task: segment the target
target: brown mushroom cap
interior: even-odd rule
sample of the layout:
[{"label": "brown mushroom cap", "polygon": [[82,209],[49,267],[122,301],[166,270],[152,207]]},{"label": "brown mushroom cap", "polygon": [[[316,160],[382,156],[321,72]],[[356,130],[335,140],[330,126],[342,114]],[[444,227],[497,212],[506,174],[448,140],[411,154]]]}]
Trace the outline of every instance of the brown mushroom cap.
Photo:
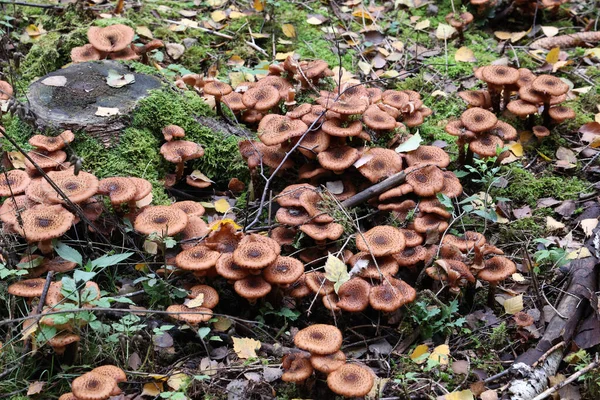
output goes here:
[{"label": "brown mushroom cap", "polygon": [[381,279],[385,276],[391,276],[397,273],[399,269],[398,264],[392,256],[376,257],[377,266],[373,260],[373,256],[366,252],[360,252],[350,257],[348,261],[349,265],[354,268],[360,262],[363,267],[360,270],[357,275],[360,277],[367,279]]},{"label": "brown mushroom cap", "polygon": [[501,256],[494,256],[484,262],[484,268],[480,270],[477,276],[479,279],[487,281],[491,283],[495,283],[503,280],[507,278],[516,272],[516,266],[514,262],[505,257]]},{"label": "brown mushroom cap", "polygon": [[313,372],[313,368],[308,357],[298,354],[291,353],[285,355],[282,361],[282,366],[285,371],[280,378],[285,382],[296,382],[294,383],[302,382],[309,378]]},{"label": "brown mushroom cap", "polygon": [[231,111],[239,111],[243,110],[247,108],[244,104],[242,100],[243,96],[242,93],[235,92],[231,92],[220,99]]},{"label": "brown mushroom cap", "polygon": [[[47,173],[48,176],[74,204],[83,202],[96,194],[99,186],[99,182],[97,177],[89,173],[81,171],[76,176],[72,169],[64,171],[51,171]],[[65,203],[63,199],[50,185],[45,179],[42,183],[43,190],[48,194],[47,199],[53,203]]]},{"label": "brown mushroom cap", "polygon": [[89,42],[93,47],[100,51],[109,53],[112,52],[117,52],[123,50],[129,46],[133,39],[135,34],[134,30],[126,25],[118,24],[102,28],[100,27],[89,27],[87,34]]},{"label": "brown mushroom cap", "polygon": [[404,114],[403,117],[402,122],[408,127],[415,127],[421,125],[424,121],[424,114],[420,112],[422,111],[416,110],[415,111],[409,114]]},{"label": "brown mushroom cap", "polygon": [[308,126],[300,120],[296,119],[292,119],[286,116],[274,114],[269,114],[260,121],[257,132],[260,139],[266,146],[270,146],[283,143],[292,138],[301,136],[308,131]]},{"label": "brown mushroom cap", "polygon": [[257,85],[247,90],[242,96],[242,101],[247,108],[259,111],[266,111],[276,106],[280,100],[280,93],[274,86],[268,85]]},{"label": "brown mushroom cap", "polygon": [[182,231],[186,227],[188,220],[187,214],[182,210],[169,206],[150,206],[143,209],[141,213],[135,218],[134,225],[134,229],[138,232],[145,235],[149,235],[153,233],[157,233],[161,235],[174,235]]},{"label": "brown mushroom cap", "polygon": [[547,128],[543,126],[534,126],[532,129],[532,133],[537,137],[539,138],[546,137],[550,135],[550,130]]},{"label": "brown mushroom cap", "polygon": [[504,143],[502,139],[497,136],[490,134],[481,134],[477,138],[469,143],[469,149],[474,153],[479,155],[483,157],[493,157],[497,155],[497,149],[503,147]]},{"label": "brown mushroom cap", "polygon": [[51,259],[45,259],[42,264],[45,265],[49,271],[53,271],[57,273],[62,273],[70,271],[74,269],[77,265],[77,263],[63,259],[62,257],[57,256]]},{"label": "brown mushroom cap", "polygon": [[93,372],[88,372],[73,380],[72,385],[72,391],[76,398],[83,400],[104,400],[108,398],[116,385],[117,385],[116,381],[111,377]]},{"label": "brown mushroom cap", "polygon": [[294,338],[294,344],[299,348],[308,351],[312,354],[323,355],[332,354],[340,350],[343,339],[341,331],[337,328],[335,326],[323,324],[313,324],[299,331]]},{"label": "brown mushroom cap", "polygon": [[20,235],[24,237],[30,242],[44,241],[60,237],[70,229],[74,219],[74,215],[59,205],[54,205],[50,206],[44,205],[38,205],[21,212],[22,225],[15,225],[15,229]]},{"label": "brown mushroom cap", "polygon": [[416,297],[416,290],[403,281],[392,277],[389,277],[379,285],[371,288],[369,298],[370,303],[372,308],[386,312],[392,312],[403,306],[403,305],[413,301]]},{"label": "brown mushroom cap", "polygon": [[356,245],[359,250],[366,252],[370,252],[373,256],[378,257],[387,255],[397,253],[403,250],[405,246],[405,241],[404,236],[396,227],[383,225],[384,226],[377,226],[362,234],[357,235],[356,240]]},{"label": "brown mushroom cap", "polygon": [[414,193],[420,196],[433,196],[442,190],[444,183],[444,176],[441,170],[436,166],[429,166],[425,167],[421,166],[414,166],[416,167],[411,167],[406,170],[406,182],[412,186]]},{"label": "brown mushroom cap", "polygon": [[519,78],[516,84],[520,87],[525,86],[531,84],[536,77],[534,73],[530,70],[526,68],[519,68],[518,70],[519,74]]},{"label": "brown mushroom cap", "polygon": [[425,234],[429,231],[437,230],[440,233],[445,231],[448,227],[448,223],[445,218],[443,218],[436,214],[425,214],[421,213],[416,216],[413,222],[413,229],[420,233]]},{"label": "brown mushroom cap", "polygon": [[302,193],[307,190],[317,190],[313,185],[302,183],[304,184],[294,184],[290,185],[283,189],[276,199],[278,204],[283,207],[297,207],[301,206],[300,200],[299,200]]},{"label": "brown mushroom cap", "polygon": [[41,178],[36,178],[32,179],[25,189],[25,194],[27,198],[36,203],[41,203],[39,204],[47,203],[47,195],[42,185],[44,179],[40,177]]},{"label": "brown mushroom cap", "polygon": [[524,117],[532,114],[536,114],[538,112],[538,108],[536,105],[526,101],[522,99],[518,99],[512,101],[507,104],[506,108],[512,113],[518,116]]},{"label": "brown mushroom cap", "polygon": [[68,345],[79,341],[80,340],[80,336],[76,334],[67,332],[61,332],[48,340],[48,344],[54,348],[58,350],[57,348],[63,348]]},{"label": "brown mushroom cap", "polygon": [[519,78],[519,74],[518,70],[514,68],[501,65],[491,65],[482,67],[481,71],[482,79],[488,83],[497,86],[511,85],[516,83]]},{"label": "brown mushroom cap", "polygon": [[366,367],[355,364],[345,364],[329,374],[327,378],[328,387],[335,393],[347,397],[362,397],[367,395],[371,390],[374,384],[374,375],[371,370]]},{"label": "brown mushroom cap", "polygon": [[160,148],[160,152],[167,161],[174,163],[178,163],[193,159],[199,158],[204,155],[204,149],[199,145],[190,141],[178,140],[164,143]]},{"label": "brown mushroom cap", "polygon": [[365,157],[371,157],[368,161],[359,167],[357,170],[371,182],[374,183],[391,176],[402,170],[402,160],[398,153],[393,150],[381,148],[372,148],[362,155]]},{"label": "brown mushroom cap", "polygon": [[109,59],[114,60],[121,60],[125,61],[132,60],[136,60],[140,58],[140,57],[132,46],[129,46],[124,49],[119,51],[110,53],[108,56]]},{"label": "brown mushroom cap", "polygon": [[183,321],[191,325],[196,325],[203,322],[206,322],[212,318],[213,312],[210,308],[202,307],[192,308],[188,308],[186,305],[175,304],[167,307],[166,311],[172,313],[178,313],[176,314],[170,314],[170,317],[177,320]]},{"label": "brown mushroom cap", "polygon": [[7,82],[2,80],[0,80],[0,100],[6,100],[10,99],[13,94],[13,89],[11,85]]},{"label": "brown mushroom cap", "polygon": [[136,195],[137,189],[134,183],[128,177],[112,177],[108,178],[105,178],[99,181],[98,193],[105,195],[109,195],[111,203],[115,205],[128,202],[134,199]]},{"label": "brown mushroom cap", "polygon": [[363,127],[361,121],[356,121],[348,122],[344,127],[344,122],[338,118],[330,118],[325,121],[321,127],[324,132],[332,136],[339,137],[345,137],[358,136],[362,131]]},{"label": "brown mushroom cap", "polygon": [[39,278],[30,279],[22,280],[12,284],[8,288],[8,293],[16,296],[29,298],[36,297],[41,297],[45,283],[45,279]]},{"label": "brown mushroom cap", "polygon": [[138,201],[143,199],[151,193],[152,189],[152,184],[147,180],[142,178],[134,177],[129,177],[129,180],[134,184],[136,188],[136,192],[135,196],[133,200]]},{"label": "brown mushroom cap", "polygon": [[505,141],[515,140],[517,137],[517,132],[515,128],[511,125],[503,121],[499,120],[494,128],[491,132],[499,137]]},{"label": "brown mushroom cap", "polygon": [[270,283],[284,285],[291,284],[298,280],[304,273],[304,266],[301,261],[291,257],[278,256],[276,260],[262,271],[262,275],[265,280]]},{"label": "brown mushroom cap", "polygon": [[300,230],[313,239],[317,241],[335,240],[341,237],[344,231],[343,226],[339,224],[335,223],[319,224],[313,223],[305,224],[300,227]]},{"label": "brown mushroom cap", "polygon": [[483,246],[486,242],[485,237],[481,234],[477,232],[471,231],[466,231],[462,237],[455,236],[450,234],[445,235],[442,241],[443,244],[451,245],[455,246],[463,252],[467,252],[472,251],[475,247],[479,247]]},{"label": "brown mushroom cap", "polygon": [[450,161],[449,155],[442,149],[436,146],[419,146],[416,150],[406,153],[406,159],[408,166],[413,166],[423,164],[430,164],[435,165],[441,168],[445,168],[449,165]]},{"label": "brown mushroom cap", "polygon": [[525,327],[533,325],[534,321],[534,317],[530,315],[525,312],[521,311],[513,315],[513,319],[518,327]]},{"label": "brown mushroom cap", "polygon": [[59,398],[58,400],[80,400],[71,392],[67,392],[69,393],[62,394]]},{"label": "brown mushroom cap", "polygon": [[531,88],[535,91],[551,96],[559,96],[568,92],[569,86],[559,78],[551,75],[539,75],[531,84]]},{"label": "brown mushroom cap", "polygon": [[466,264],[459,260],[449,259],[440,259],[435,262],[437,265],[426,269],[427,274],[434,279],[448,281],[451,287],[455,287],[464,283],[460,281],[475,282],[475,279],[471,272]]},{"label": "brown mushroom cap", "polygon": [[250,269],[263,269],[276,260],[278,255],[266,242],[255,240],[242,243],[233,251],[233,262],[243,268]]},{"label": "brown mushroom cap", "polygon": [[201,294],[203,295],[203,303],[200,305],[203,307],[212,309],[218,305],[219,301],[219,296],[217,291],[213,287],[206,285],[200,284],[202,285],[196,285],[190,288],[190,293],[187,297],[191,299],[195,299],[197,297]]},{"label": "brown mushroom cap", "polygon": [[14,169],[4,173],[0,173],[0,196],[4,197],[8,197],[24,193],[27,187],[30,183],[31,179],[25,171],[21,170]]},{"label": "brown mushroom cap", "polygon": [[463,188],[459,180],[456,176],[452,171],[443,171],[444,183],[442,189],[439,191],[452,199],[461,195],[463,191]]},{"label": "brown mushroom cap", "polygon": [[362,116],[362,120],[366,126],[372,129],[377,130],[390,130],[395,129],[396,125],[396,119],[391,116],[387,113],[383,111],[376,105],[370,105],[367,109]]},{"label": "brown mushroom cap", "polygon": [[337,306],[344,311],[353,312],[360,312],[365,310],[369,304],[369,294],[371,286],[368,282],[361,278],[355,277],[342,284],[339,289],[338,292],[339,301],[337,302]]},{"label": "brown mushroom cap", "polygon": [[382,102],[397,109],[400,109],[406,105],[410,100],[409,95],[403,92],[395,90],[387,90],[382,93]]},{"label": "brown mushroom cap", "polygon": [[304,135],[302,140],[301,145],[298,149],[302,154],[308,158],[312,159],[316,158],[317,154],[328,149],[331,141],[331,137],[321,129],[314,131],[310,131]]},{"label": "brown mushroom cap", "polygon": [[210,249],[203,245],[198,245],[185,250],[184,250],[177,255],[175,259],[175,263],[180,269],[195,271],[203,271],[215,266],[217,261],[220,256],[218,252],[210,250]]},{"label": "brown mushroom cap", "polygon": [[246,277],[250,274],[249,270],[239,266],[233,262],[233,253],[225,253],[220,256],[215,266],[215,268],[218,274],[228,280],[233,281],[242,279]]},{"label": "brown mushroom cap", "polygon": [[228,94],[232,92],[232,87],[228,84],[217,80],[213,80],[203,85],[203,90],[205,94],[214,96],[219,99],[223,96]]},{"label": "brown mushroom cap", "polygon": [[323,296],[334,292],[334,285],[332,281],[328,280],[323,272],[317,271],[312,271],[305,274],[305,283],[313,292]]},{"label": "brown mushroom cap", "polygon": [[461,115],[460,119],[464,126],[469,130],[476,133],[487,131],[492,129],[496,125],[497,121],[497,117],[491,112],[482,108],[475,107],[467,110]]},{"label": "brown mushroom cap", "polygon": [[170,141],[174,138],[180,138],[185,137],[185,130],[179,126],[177,125],[167,125],[162,129],[162,133],[166,141]]},{"label": "brown mushroom cap", "polygon": [[462,99],[469,105],[475,107],[480,107],[486,109],[491,108],[491,99],[488,91],[482,90],[469,90],[458,92],[458,96]]},{"label": "brown mushroom cap", "polygon": [[572,119],[576,117],[575,111],[565,106],[557,106],[549,108],[549,115],[555,122],[559,123],[565,121],[563,120]]},{"label": "brown mushroom cap", "polygon": [[73,132],[69,130],[64,130],[61,134],[57,136],[53,136],[35,135],[28,140],[29,144],[30,144],[38,149],[47,151],[48,152],[54,152],[63,148],[74,140],[74,136]]},{"label": "brown mushroom cap", "polygon": [[328,170],[337,172],[341,172],[348,168],[361,157],[357,149],[346,145],[343,146],[331,147],[317,155],[317,159],[322,167]]},{"label": "brown mushroom cap", "polygon": [[286,79],[280,76],[270,75],[261,79],[257,82],[256,86],[268,85],[274,87],[278,90],[280,97],[282,100],[286,98],[289,90],[293,88],[291,83]]},{"label": "brown mushroom cap", "polygon": [[[327,101],[321,104],[329,111],[343,115],[351,115],[362,114],[367,108],[369,104],[368,97],[347,97],[341,98],[335,101]],[[321,97],[318,101],[323,99]]]},{"label": "brown mushroom cap", "polygon": [[99,367],[94,368],[91,372],[98,373],[98,374],[108,376],[114,379],[118,383],[127,381],[126,373],[120,368],[116,366],[112,365],[104,365]]},{"label": "brown mushroom cap", "polygon": [[[58,150],[53,152],[49,152],[40,149],[28,152],[27,154],[41,169],[59,168],[66,159],[66,154],[63,150]],[[36,169],[32,162],[31,162],[26,158],[24,162],[27,169],[31,171],[36,171]]]},{"label": "brown mushroom cap", "polygon": [[188,200],[186,201],[178,201],[172,204],[171,207],[184,211],[189,217],[195,216],[199,217],[205,214],[205,208],[198,202]]},{"label": "brown mushroom cap", "polygon": [[13,225],[17,223],[17,215],[24,210],[31,207],[35,205],[35,203],[25,196],[21,195],[22,196],[15,196],[9,199],[5,200],[0,208],[0,219],[4,224],[9,225]]},{"label": "brown mushroom cap", "polygon": [[250,300],[254,300],[265,296],[271,291],[272,287],[270,283],[265,280],[259,275],[251,275],[247,277],[239,280],[234,283],[234,289],[236,293],[242,297]]},{"label": "brown mushroom cap", "polygon": [[395,259],[399,266],[408,267],[414,266],[421,261],[424,261],[427,257],[427,251],[424,247],[420,246],[414,246],[416,247],[406,248],[401,252],[393,255],[394,259]]},{"label": "brown mushroom cap", "polygon": [[543,103],[548,96],[544,95],[544,93],[540,92],[534,90],[531,84],[520,87],[518,92],[520,99],[527,102],[535,104],[539,104]]}]

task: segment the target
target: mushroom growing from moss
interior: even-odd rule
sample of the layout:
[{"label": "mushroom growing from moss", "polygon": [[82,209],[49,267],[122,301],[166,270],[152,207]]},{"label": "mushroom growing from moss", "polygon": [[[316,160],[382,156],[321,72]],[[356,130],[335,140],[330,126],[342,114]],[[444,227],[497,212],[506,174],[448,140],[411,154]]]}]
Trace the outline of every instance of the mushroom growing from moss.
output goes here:
[{"label": "mushroom growing from moss", "polygon": [[183,175],[184,169],[184,163],[189,160],[199,158],[204,155],[204,149],[199,145],[190,141],[178,140],[176,141],[171,141],[164,143],[161,147],[160,152],[167,161],[177,164],[176,175],[176,180],[179,181]]}]

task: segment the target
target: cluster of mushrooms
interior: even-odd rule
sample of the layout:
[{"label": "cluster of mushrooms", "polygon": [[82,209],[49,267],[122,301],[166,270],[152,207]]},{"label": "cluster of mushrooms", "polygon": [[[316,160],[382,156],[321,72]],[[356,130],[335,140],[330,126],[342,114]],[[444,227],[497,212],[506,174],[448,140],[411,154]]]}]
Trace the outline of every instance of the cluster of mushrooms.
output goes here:
[{"label": "cluster of mushrooms", "polygon": [[71,60],[75,63],[107,59],[116,60],[137,60],[141,57],[143,62],[147,62],[148,58],[147,54],[151,51],[160,48],[165,44],[160,40],[154,39],[143,45],[137,46],[132,43],[135,36],[135,32],[131,27],[121,24],[116,24],[105,27],[90,27],[87,32],[88,44],[78,47],[74,47],[71,51]]},{"label": "cluster of mushrooms", "polygon": [[341,331],[335,326],[323,324],[313,324],[299,331],[294,337],[294,345],[304,351],[292,352],[283,357],[282,364],[284,371],[282,381],[300,383],[309,379],[315,370],[327,376],[327,384],[331,391],[345,397],[364,397],[371,391],[375,381],[375,375],[367,366],[346,362],[346,356],[341,349],[343,339]]},{"label": "cluster of mushrooms", "polygon": [[119,367],[112,365],[103,365],[81,375],[73,380],[71,387],[71,392],[60,395],[59,400],[106,400],[113,396],[117,396],[123,392],[119,387],[118,384],[127,380],[125,372]]}]

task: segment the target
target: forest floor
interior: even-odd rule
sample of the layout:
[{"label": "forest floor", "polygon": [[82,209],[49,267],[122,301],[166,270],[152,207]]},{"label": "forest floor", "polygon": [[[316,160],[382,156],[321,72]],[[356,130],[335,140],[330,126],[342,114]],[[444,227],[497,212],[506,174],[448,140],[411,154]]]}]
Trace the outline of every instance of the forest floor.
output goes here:
[{"label": "forest floor", "polygon": [[[333,74],[298,90],[295,102],[316,104],[321,91],[347,84],[419,93],[423,123],[372,135],[365,147],[395,148],[405,162],[418,147],[433,146],[448,154],[451,163],[443,168],[458,176],[464,192],[453,198],[437,193],[446,225],[419,233],[424,256],[394,276],[416,289],[416,299],[389,313],[368,307],[359,313],[328,309],[323,303],[339,301],[338,286],[362,272],[343,252],[357,253],[357,242],[373,227],[387,225],[406,230],[421,216],[412,209],[399,218],[373,200],[345,208],[336,186],[363,191],[373,184],[356,171],[369,160],[362,149],[356,165],[310,180],[319,190],[319,207],[345,232],[324,246],[295,229],[289,242],[279,239],[281,255],[303,260],[306,271],[325,271],[330,294],[322,299],[315,293],[294,300],[285,285],[252,302],[239,296],[231,282],[215,273],[191,274],[173,267],[182,237],[144,237],[133,224],[135,218],[106,202],[104,234],[90,233],[80,222],[53,245],[58,256],[79,262],[73,271],[40,276],[75,288],[92,279],[99,285],[99,298],[86,305],[85,292],[77,292],[68,307],[57,308],[53,327],[39,323],[38,301],[8,294],[9,285],[35,275],[23,257],[38,251],[4,225],[0,245],[4,262],[0,267],[0,399],[55,399],[70,391],[73,379],[105,363],[121,367],[128,376],[113,399],[334,399],[326,374],[316,372],[301,383],[283,382],[282,356],[294,351],[294,334],[312,324],[332,324],[341,330],[346,361],[368,367],[376,378],[367,399],[472,399],[519,398],[510,386],[524,377],[516,372],[516,362],[546,369],[537,394],[552,387],[554,399],[600,398],[600,370],[597,363],[600,330],[598,296],[600,150],[600,38],[563,45],[531,46],[536,40],[599,30],[600,6],[596,0],[572,1],[550,10],[533,1],[498,1],[496,6],[481,9],[460,0],[332,1],[126,0],[121,11],[113,0],[0,1],[0,79],[12,84],[15,102],[26,107],[29,84],[71,62],[71,49],[88,43],[88,28],[123,24],[133,29],[137,46],[159,38],[165,45],[134,61],[123,61],[136,72],[156,75],[165,86],[140,102],[128,125],[107,149],[92,134],[76,132],[66,158],[99,178],[134,175],[150,181],[155,206],[191,199],[204,207],[209,238],[227,230],[270,235],[279,224],[277,195],[289,184],[299,183],[298,168],[317,163],[294,152],[295,166],[273,174],[274,166],[248,170],[251,157],[239,155],[238,141],[256,137],[257,124],[232,122],[240,117],[226,110],[224,119],[216,114],[214,98],[177,80],[188,74],[202,74],[236,86],[264,78],[272,64],[282,65],[291,55],[302,61],[325,60]],[[445,127],[469,108],[458,92],[489,88],[474,72],[487,65],[527,68],[536,75],[556,76],[569,87],[559,105],[574,110],[575,117],[550,125],[550,136],[536,138],[526,120],[505,109],[494,114],[518,130],[514,140],[504,140],[494,156],[462,160],[458,143]],[[472,283],[460,279],[450,285],[439,245],[446,235],[460,237],[467,232],[478,232],[517,267],[513,273],[493,285],[477,277],[478,267],[471,248],[462,260],[471,268]],[[203,189],[165,183],[176,167],[161,157],[162,128],[173,123],[185,128],[187,139],[202,145],[205,156],[186,164],[186,172],[213,184]],[[34,117],[4,101],[1,116],[2,169],[25,169],[21,151],[32,151],[29,138],[39,132]],[[196,283],[214,287],[220,299],[207,322],[187,324],[166,308],[182,302]],[[61,355],[47,343],[67,324],[80,338]],[[469,10],[475,18],[460,35],[445,18]],[[423,272],[437,267],[440,281]],[[232,188],[232,177],[245,183],[241,189]],[[342,258],[341,269],[328,254]],[[543,364],[557,354],[555,365]],[[361,148],[356,137],[348,145]],[[283,105],[270,112],[293,109]]]}]

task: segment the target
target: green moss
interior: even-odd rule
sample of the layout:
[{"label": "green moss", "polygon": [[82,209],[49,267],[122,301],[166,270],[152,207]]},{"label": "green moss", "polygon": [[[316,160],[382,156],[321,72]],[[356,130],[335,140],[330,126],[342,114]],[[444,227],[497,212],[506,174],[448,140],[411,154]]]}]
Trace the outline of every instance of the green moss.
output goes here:
[{"label": "green moss", "polygon": [[121,24],[129,26],[135,29],[136,25],[133,21],[127,18],[117,17],[113,18],[101,19],[98,19],[94,20],[94,25],[101,27],[105,27],[118,24]]},{"label": "green moss", "polygon": [[21,74],[21,84],[27,86],[32,80],[45,75],[57,69],[62,65],[61,56],[58,47],[60,36],[58,33],[50,33],[41,37],[31,48],[22,62],[20,70]]},{"label": "green moss", "polygon": [[528,217],[513,221],[508,224],[499,224],[500,234],[502,238],[502,242],[507,243],[524,240],[526,238],[535,238],[544,237],[546,234],[545,224],[543,220],[538,217]]},{"label": "green moss", "polygon": [[538,199],[546,197],[552,197],[558,200],[563,200],[577,198],[580,193],[584,193],[589,190],[589,184],[575,177],[545,176],[537,176],[526,170],[517,166],[506,167],[505,172],[508,172],[507,177],[510,183],[506,188],[498,189],[494,190],[494,195],[510,198],[515,205],[526,204],[530,206],[535,206]]},{"label": "green moss", "polygon": [[[32,149],[32,147],[27,141],[29,137],[33,134],[32,128],[18,118],[8,114],[3,116],[2,121],[1,119],[3,125],[6,130],[6,134],[16,141],[21,148],[27,151]],[[3,150],[8,151],[16,151],[16,150],[9,141],[4,138],[0,138],[0,143]]]}]

